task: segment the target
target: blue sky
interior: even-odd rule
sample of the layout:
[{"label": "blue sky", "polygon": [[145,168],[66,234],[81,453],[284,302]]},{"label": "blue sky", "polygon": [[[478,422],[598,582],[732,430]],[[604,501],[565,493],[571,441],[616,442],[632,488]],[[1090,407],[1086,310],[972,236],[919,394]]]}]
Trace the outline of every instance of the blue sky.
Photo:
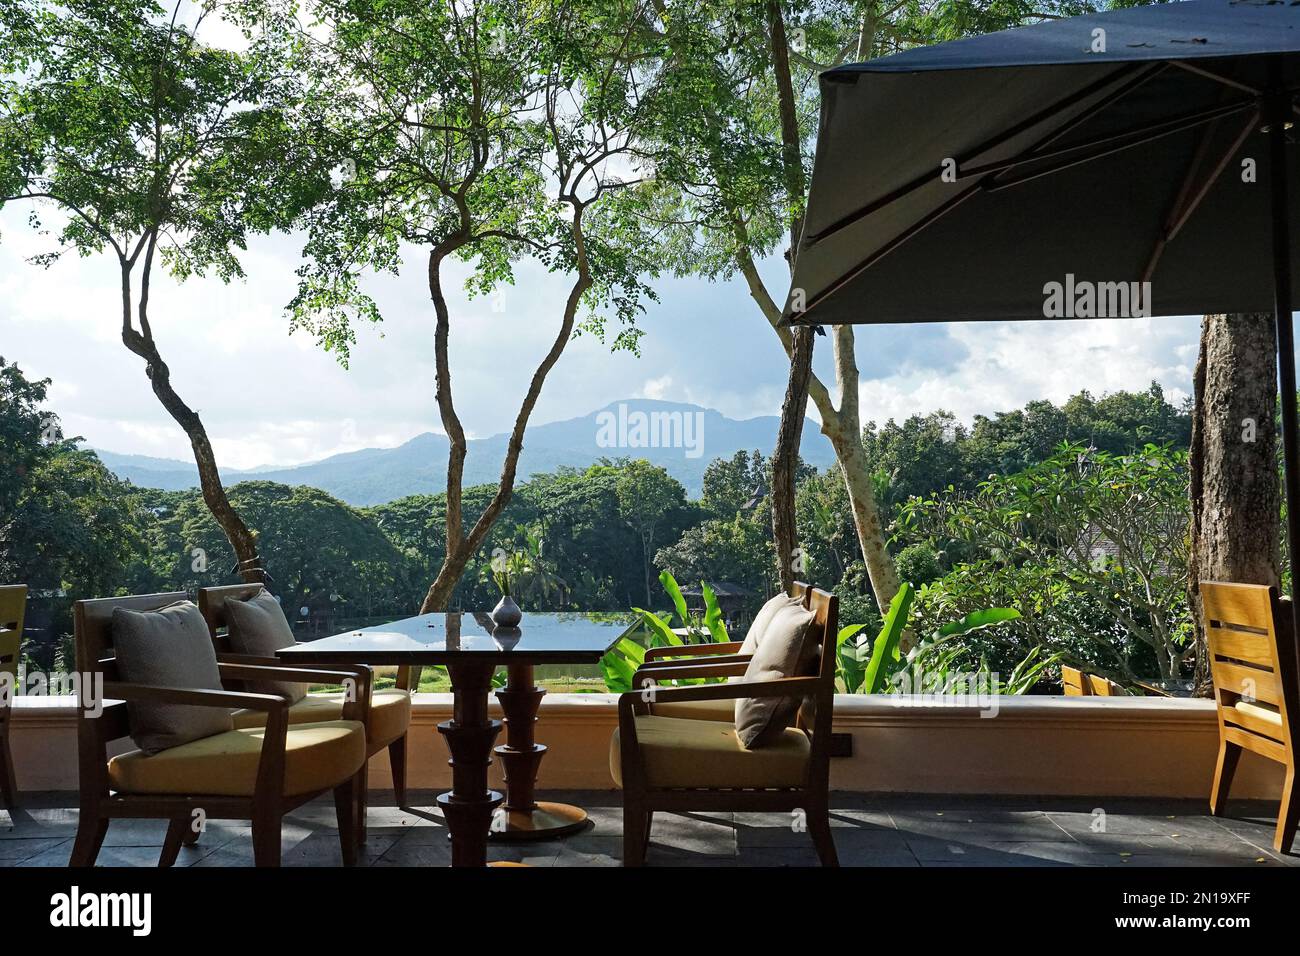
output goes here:
[{"label": "blue sky", "polygon": [[[434,395],[432,320],[420,252],[412,248],[402,277],[376,279],[368,285],[387,318],[382,327],[362,329],[347,371],[303,332],[290,336],[283,308],[293,293],[300,242],[290,235],[258,239],[244,258],[249,281],[226,286],[216,280],[193,280],[180,286],[164,274],[156,274],[151,309],[155,334],[179,392],[202,415],[222,463],[234,467],[291,464],[361,447],[396,445],[422,431],[441,431]],[[1002,323],[859,328],[857,345],[863,417],[880,421],[944,407],[965,420],[1042,397],[1059,401],[1085,386],[1097,393],[1161,382],[1174,401],[1187,394],[1196,355],[1198,318],[1127,321]],[[0,353],[32,375],[54,379],[50,402],[69,432],[112,451],[188,459],[188,441],[153,397],[140,362],[121,345],[117,269],[107,258],[66,258],[47,271],[26,263],[26,256],[50,249],[51,239],[34,234],[20,205],[0,211]],[[588,337],[574,340],[552,373],[533,418],[538,423],[582,415],[620,398],[647,397],[698,403],[737,418],[778,413],[785,383],[785,355],[740,281],[713,284],[692,278],[659,281],[660,300],[643,318],[642,356],[616,353]],[[486,436],[509,428],[528,378],[554,335],[567,286],[563,278],[525,264],[496,307],[487,299],[453,298],[452,375],[460,415],[471,435]],[[818,338],[817,372],[832,384],[829,338]],[[777,260],[763,264],[771,289],[784,293],[784,264]]]}]

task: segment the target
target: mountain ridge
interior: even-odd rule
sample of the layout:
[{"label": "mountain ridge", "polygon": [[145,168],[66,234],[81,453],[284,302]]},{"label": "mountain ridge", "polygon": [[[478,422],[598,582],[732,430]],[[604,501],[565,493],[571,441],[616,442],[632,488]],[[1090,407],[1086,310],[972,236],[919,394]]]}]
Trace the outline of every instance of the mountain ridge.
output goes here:
[{"label": "mountain ridge", "polygon": [[[649,399],[624,399],[584,415],[527,428],[516,481],[566,466],[584,468],[603,458],[643,458],[661,466],[681,482],[691,497],[699,497],[705,466],[714,459],[753,449],[770,456],[779,421],[777,415],[732,420],[716,410],[692,404]],[[317,487],[355,506],[376,505],[413,494],[431,494],[444,491],[448,438],[433,432],[423,432],[392,448],[362,448],[291,466],[262,466],[250,469],[222,468],[223,479],[229,486],[245,480],[263,480]],[[119,477],[141,487],[181,490],[198,486],[197,471],[192,462],[141,455],[127,455],[96,449],[103,463]],[[509,436],[503,433],[469,441],[464,481],[466,486],[497,481]],[[834,462],[833,450],[814,420],[805,419],[801,456],[820,469]]]}]

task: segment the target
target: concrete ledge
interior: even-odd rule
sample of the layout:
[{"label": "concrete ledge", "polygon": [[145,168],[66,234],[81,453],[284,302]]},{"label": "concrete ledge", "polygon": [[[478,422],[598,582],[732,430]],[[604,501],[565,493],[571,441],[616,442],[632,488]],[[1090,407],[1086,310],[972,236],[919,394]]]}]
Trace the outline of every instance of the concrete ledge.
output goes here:
[{"label": "concrete ledge", "polygon": [[[1208,797],[1218,745],[1217,723],[1213,701],[1151,698],[999,697],[996,716],[982,716],[978,707],[901,695],[838,695],[835,706],[835,730],[853,736],[853,756],[832,761],[832,786],[838,790],[902,792],[1114,796]],[[549,751],[542,764],[539,786],[560,789],[611,789],[608,765],[609,740],[617,724],[616,694],[551,694],[543,700],[537,728],[538,739]],[[12,738],[19,787],[33,790],[76,790],[76,712],[74,698],[21,697],[14,700]],[[414,701],[407,784],[420,788],[448,788],[447,750],[435,725],[452,717],[450,694],[418,694]],[[1282,767],[1245,753],[1232,792],[1234,797],[1278,799]],[[391,787],[386,753],[370,762],[370,786]],[[492,767],[493,786],[501,786],[499,762]]]}]

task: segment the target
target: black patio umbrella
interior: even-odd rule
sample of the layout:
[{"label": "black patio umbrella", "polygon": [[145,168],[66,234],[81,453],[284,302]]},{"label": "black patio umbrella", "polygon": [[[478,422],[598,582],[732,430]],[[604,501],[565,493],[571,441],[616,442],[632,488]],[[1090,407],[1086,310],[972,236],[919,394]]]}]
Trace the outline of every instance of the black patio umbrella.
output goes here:
[{"label": "black patio umbrella", "polygon": [[1300,6],[1293,2],[1188,0],[1069,18],[913,50],[821,74],[822,111],[813,176],[786,314],[787,323],[819,325],[1179,315],[1273,310],[1276,320],[1291,566],[1300,570],[1300,502],[1291,277],[1300,253],[1290,238],[1290,224],[1300,216],[1300,190],[1289,191],[1289,171],[1300,154],[1288,131],[1297,117],[1296,95],[1300,85]]}]

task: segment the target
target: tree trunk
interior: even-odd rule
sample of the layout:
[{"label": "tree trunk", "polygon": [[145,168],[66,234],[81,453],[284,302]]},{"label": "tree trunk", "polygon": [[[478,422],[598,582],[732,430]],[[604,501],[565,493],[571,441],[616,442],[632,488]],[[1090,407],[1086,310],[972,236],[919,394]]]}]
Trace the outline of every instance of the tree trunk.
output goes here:
[{"label": "tree trunk", "polygon": [[813,345],[813,331],[811,327],[802,327],[794,330],[789,381],[783,402],[777,440],[772,459],[772,521],[780,583],[786,594],[791,592],[796,573],[804,570],[803,562],[799,558],[798,537],[795,522],[795,507],[796,475],[799,458],[798,452],[806,412]]},{"label": "tree trunk", "polygon": [[[806,412],[813,347],[813,330],[809,327],[794,329],[789,353],[791,365],[772,462],[772,521],[779,576],[782,587],[787,593],[791,592],[797,563],[802,572],[802,561],[798,561],[798,537],[795,516],[795,487],[800,445]],[[769,37],[780,112],[784,175],[787,197],[793,209],[789,225],[790,242],[786,255],[792,274],[802,220],[797,204],[802,201],[805,191],[798,123],[784,22],[779,0],[768,0]]]},{"label": "tree trunk", "polygon": [[1278,586],[1279,580],[1280,488],[1274,418],[1277,401],[1274,325],[1272,313],[1210,314],[1203,319],[1198,360],[1194,377],[1194,410],[1189,465],[1190,526],[1189,531],[1188,598],[1198,641],[1196,679],[1202,689],[1209,683],[1203,622],[1200,615],[1199,582],[1206,579]]},{"label": "tree trunk", "polygon": [[577,309],[592,280],[582,224],[582,208],[576,208],[572,225],[577,261],[577,274],[567,299],[560,327],[550,349],[535,371],[519,410],[508,442],[497,491],[468,534],[463,533],[462,498],[463,472],[467,446],[463,429],[455,409],[451,387],[449,355],[449,311],[441,286],[440,263],[453,249],[465,244],[463,235],[435,248],[430,254],[428,280],[436,315],[435,348],[437,385],[436,394],[442,420],[451,442],[448,467],[446,529],[447,554],[419,609],[422,614],[445,610],[465,568],[512,497],[518,461],[523,448],[524,433],[545,381],[572,336]]},{"label": "tree trunk", "polygon": [[250,583],[265,582],[266,577],[257,549],[256,537],[247,527],[227,498],[211,444],[200,418],[179,396],[170,383],[170,373],[156,346],[148,316],[150,281],[154,241],[150,239],[142,271],[140,300],[138,305],[139,331],[131,323],[131,263],[121,262],[123,319],[122,340],[127,349],[146,361],[146,372],[156,397],[189,438],[198,471],[201,491],[206,505],[230,543],[237,561],[237,570],[243,580]]}]

